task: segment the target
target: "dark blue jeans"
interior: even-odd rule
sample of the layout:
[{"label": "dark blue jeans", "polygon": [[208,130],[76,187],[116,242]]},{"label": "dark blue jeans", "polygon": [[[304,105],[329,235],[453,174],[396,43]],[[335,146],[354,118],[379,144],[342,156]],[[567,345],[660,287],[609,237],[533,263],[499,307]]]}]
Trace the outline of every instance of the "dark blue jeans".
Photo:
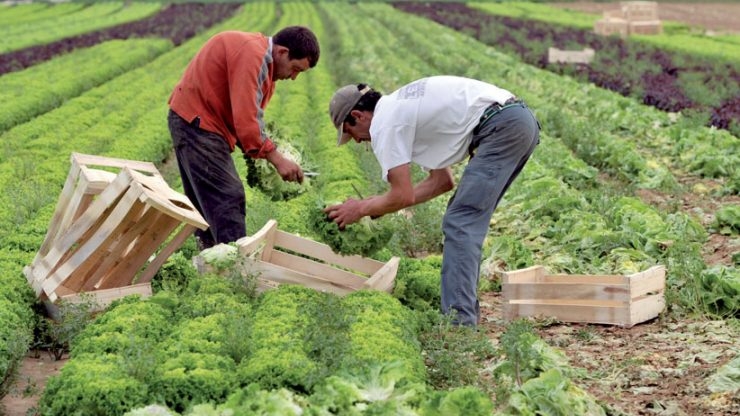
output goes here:
[{"label": "dark blue jeans", "polygon": [[461,325],[476,326],[479,319],[479,307],[477,292],[480,269],[482,245],[488,232],[492,214],[506,191],[522,169],[539,142],[539,124],[529,109],[522,103],[504,109],[490,118],[473,137],[471,148],[474,152],[467,165],[456,189],[448,204],[442,225],[444,235],[443,258],[441,277],[441,311],[446,314],[454,313],[454,322]]},{"label": "dark blue jeans", "polygon": [[195,235],[201,250],[217,244],[233,242],[246,235],[245,215],[246,211],[246,201],[244,188],[233,161],[228,143],[220,135],[200,129],[198,119],[190,123],[170,110],[168,116],[168,123],[185,194],[208,223],[210,228],[203,230],[196,230]]}]

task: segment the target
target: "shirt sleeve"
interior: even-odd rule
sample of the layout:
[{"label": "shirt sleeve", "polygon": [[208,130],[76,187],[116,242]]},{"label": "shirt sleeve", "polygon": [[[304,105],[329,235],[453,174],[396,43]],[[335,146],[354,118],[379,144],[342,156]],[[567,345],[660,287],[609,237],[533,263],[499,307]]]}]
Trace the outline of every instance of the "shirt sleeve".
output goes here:
[{"label": "shirt sleeve", "polygon": [[243,46],[236,49],[228,60],[228,71],[230,98],[232,113],[237,144],[244,153],[254,158],[263,158],[275,149],[275,145],[265,132],[264,110],[272,95],[274,88],[274,84],[272,80],[272,58],[268,40],[263,38],[246,42]]}]

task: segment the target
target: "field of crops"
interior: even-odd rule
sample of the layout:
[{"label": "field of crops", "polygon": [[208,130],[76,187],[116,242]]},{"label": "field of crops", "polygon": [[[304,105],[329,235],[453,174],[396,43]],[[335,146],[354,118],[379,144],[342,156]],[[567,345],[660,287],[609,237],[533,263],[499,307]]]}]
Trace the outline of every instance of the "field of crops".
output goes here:
[{"label": "field of crops", "polygon": [[[96,2],[0,4],[0,225],[0,414],[55,415],[240,415],[244,414],[507,415],[740,414],[740,52],[740,35],[706,36],[675,22],[666,23],[665,34],[624,39],[594,36],[590,29],[596,17],[534,3],[316,2],[178,3]],[[294,198],[273,198],[248,183],[248,170],[240,153],[233,156],[247,189],[247,232],[255,233],[271,218],[284,230],[322,242],[320,208],[326,202],[385,191],[374,156],[362,146],[335,146],[336,133],[327,114],[329,99],[339,85],[364,82],[385,93],[419,77],[440,74],[467,76],[494,83],[523,97],[542,123],[541,144],[494,214],[486,240],[480,285],[483,319],[477,332],[455,328],[438,315],[444,196],[396,215],[385,215],[373,224],[387,232],[370,241],[357,239],[359,224],[336,236],[335,247],[347,247],[380,261],[401,257],[393,293],[362,291],[341,297],[292,285],[257,294],[250,279],[241,279],[232,258],[220,274],[199,275],[189,260],[198,253],[191,238],[171,257],[153,280],[153,297],[120,299],[103,312],[91,317],[84,306],[62,305],[62,319],[47,319],[22,273],[43,243],[74,152],[156,163],[173,189],[179,189],[166,121],[168,96],[191,58],[211,35],[227,29],[272,33],[287,25],[307,25],[318,35],[322,50],[318,66],[292,81],[280,81],[265,116],[273,137],[298,149],[305,170],[319,171]],[[629,329],[537,319],[503,322],[500,273],[541,264],[553,273],[626,275],[664,264],[667,271],[666,310],[656,319]],[[47,353],[59,359],[55,373],[41,385],[29,384],[22,370],[25,359]],[[594,48],[597,57],[591,65],[551,64],[546,58],[548,46],[569,49]],[[15,404],[24,393],[36,399],[24,408]]]}]

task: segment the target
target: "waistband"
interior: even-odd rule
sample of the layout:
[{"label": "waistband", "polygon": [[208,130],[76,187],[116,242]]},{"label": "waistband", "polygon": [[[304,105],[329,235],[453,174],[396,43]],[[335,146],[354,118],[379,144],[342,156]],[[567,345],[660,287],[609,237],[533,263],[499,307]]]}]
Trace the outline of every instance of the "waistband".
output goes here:
[{"label": "waistband", "polygon": [[486,108],[484,112],[479,121],[478,125],[474,128],[473,133],[474,135],[477,134],[489,119],[496,114],[507,108],[518,105],[526,105],[523,100],[515,96],[513,96],[505,101],[503,104],[499,103],[493,103]]}]

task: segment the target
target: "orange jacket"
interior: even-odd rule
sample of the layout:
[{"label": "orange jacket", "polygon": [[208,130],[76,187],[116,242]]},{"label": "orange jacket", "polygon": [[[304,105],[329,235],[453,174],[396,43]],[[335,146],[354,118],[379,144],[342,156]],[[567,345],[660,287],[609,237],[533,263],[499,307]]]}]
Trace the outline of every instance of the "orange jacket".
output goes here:
[{"label": "orange jacket", "polygon": [[275,146],[265,133],[263,116],[264,110],[273,94],[275,85],[273,80],[272,39],[262,34],[233,31],[227,31],[218,34],[209,39],[189,64],[170,97],[168,102],[172,110],[188,122],[192,122],[196,117],[200,117],[200,128],[220,135],[227,141],[232,152],[237,144],[248,155],[255,158],[264,158],[266,154],[274,150]]}]

